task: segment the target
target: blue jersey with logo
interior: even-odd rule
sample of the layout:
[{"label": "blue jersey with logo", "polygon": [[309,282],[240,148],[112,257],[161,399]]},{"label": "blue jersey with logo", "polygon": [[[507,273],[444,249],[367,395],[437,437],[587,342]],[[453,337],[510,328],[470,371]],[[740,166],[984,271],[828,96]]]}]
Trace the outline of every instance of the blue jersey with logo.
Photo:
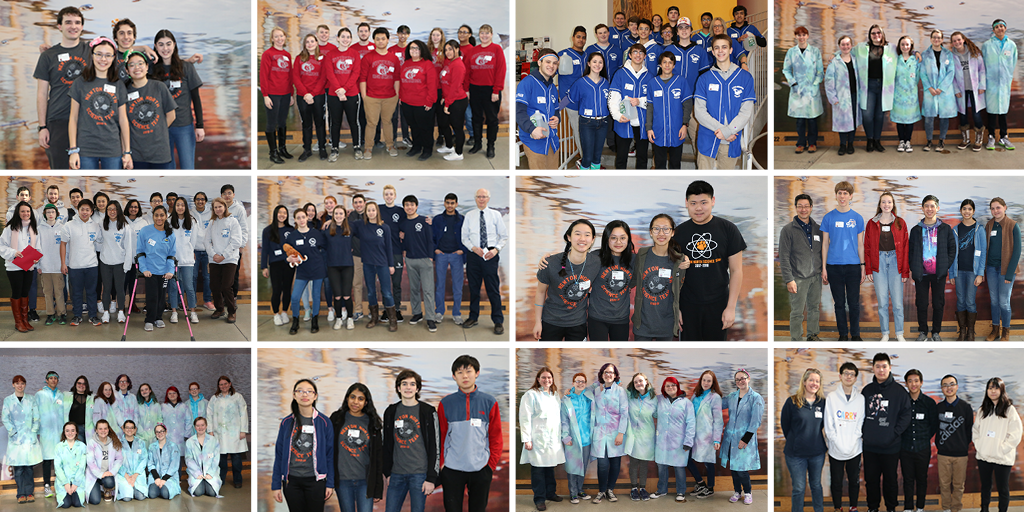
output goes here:
[{"label": "blue jersey with logo", "polygon": [[[544,115],[545,120],[557,115],[559,99],[557,90],[553,82],[544,82],[536,71],[520,81],[516,90],[516,103],[526,105],[528,117],[538,112]],[[540,139],[532,139],[531,134],[535,128],[532,124],[525,126],[519,123],[520,141],[533,152],[544,155],[551,151],[557,151],[559,147],[558,128],[549,128],[547,137]]]},{"label": "blue jersey with logo", "polygon": [[706,52],[710,52],[710,40],[712,36],[710,33],[706,35],[699,31],[692,33],[691,37],[691,41],[696,44],[705,49]]},{"label": "blue jersey with logo", "polygon": [[[631,33],[627,27],[620,30],[613,26],[609,26],[609,42],[610,44],[620,56],[628,48],[629,44],[627,44],[627,36]],[[622,62],[620,59],[620,66]]]},{"label": "blue jersey with logo", "polygon": [[[585,49],[585,53],[588,57],[593,53],[597,52],[602,54],[605,62],[605,67],[609,76],[612,76],[617,69],[622,66],[621,51],[617,45],[610,43],[607,47],[602,49],[599,45],[595,44],[590,45]],[[584,70],[585,72],[589,72],[588,70]]]},{"label": "blue jersey with logo", "polygon": [[[584,75],[584,71],[586,67],[586,56],[582,53],[572,48],[566,48],[558,53],[559,59],[566,58],[571,59],[572,65],[572,70],[571,74],[563,74],[559,71],[558,78],[559,99],[564,98],[568,93],[573,83]],[[570,104],[569,108],[573,108]]]},{"label": "blue jersey with logo", "polygon": [[[638,76],[634,75],[632,67],[628,65],[622,68],[615,74],[610,87],[610,92],[618,92],[621,98],[647,98],[646,85],[649,75],[645,69]],[[624,123],[615,120],[614,132],[623,138],[633,139],[633,128],[629,122]],[[646,109],[642,106],[638,106],[639,127],[644,127],[646,122]],[[612,118],[618,119],[619,112],[612,112]]]},{"label": "blue jersey with logo", "polygon": [[[751,73],[737,67],[726,80],[714,69],[699,75],[694,91],[694,98],[703,100],[710,116],[722,123],[727,124],[738,115],[743,103],[756,101],[753,79]],[[717,153],[721,142],[710,129],[701,124],[698,134],[698,151],[712,159],[717,158]],[[742,153],[742,148],[739,142],[742,136],[742,130],[738,130],[734,141],[728,144],[728,158],[738,158]]]},{"label": "blue jersey with logo", "polygon": [[601,77],[598,83],[594,83],[590,78],[586,77],[576,81],[569,93],[570,104],[577,110],[581,116],[594,118],[605,117],[609,114],[608,107],[608,96],[610,85],[609,81]]},{"label": "blue jersey with logo", "polygon": [[682,58],[672,73],[682,75],[689,82],[691,89],[695,87],[696,81],[700,73],[710,68],[712,62],[708,53],[699,45],[693,44],[685,48],[675,46],[682,55]]},{"label": "blue jersey with logo", "polygon": [[654,144],[661,147],[676,147],[682,144],[679,133],[683,126],[683,102],[692,97],[692,90],[688,82],[681,76],[673,75],[667,82],[656,76],[649,79],[647,85],[647,100],[649,105],[653,104],[654,114],[652,128],[655,136]]}]

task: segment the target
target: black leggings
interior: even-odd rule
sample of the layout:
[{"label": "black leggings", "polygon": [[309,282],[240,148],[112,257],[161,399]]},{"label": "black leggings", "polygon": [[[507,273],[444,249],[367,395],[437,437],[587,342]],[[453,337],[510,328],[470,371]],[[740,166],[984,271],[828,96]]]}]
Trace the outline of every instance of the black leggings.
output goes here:
[{"label": "black leggings", "polygon": [[33,273],[35,271],[21,271],[23,270],[14,271],[6,270],[11,287],[11,298],[14,299],[27,298],[29,295],[29,291],[32,283]]},{"label": "black leggings", "polygon": [[446,147],[454,147],[456,154],[463,154],[465,139],[464,127],[466,106],[469,100],[465,97],[454,102],[448,108],[449,113],[443,116],[447,119],[448,127],[444,132],[445,142]]},{"label": "black leggings", "polygon": [[633,139],[623,138],[616,131],[616,150],[615,169],[626,169],[630,147],[632,141],[636,141],[635,168],[639,170],[647,170],[648,166],[648,139],[641,136],[641,131],[640,127],[629,127],[633,132]]},{"label": "black leggings", "polygon": [[328,268],[328,277],[334,296],[333,298],[335,302],[341,301],[350,319],[353,314],[353,303],[351,295],[354,275],[354,266],[332,266]]},{"label": "black leggings", "polygon": [[588,341],[628,341],[629,333],[629,322],[628,318],[624,323],[611,323],[595,319],[591,316],[587,322],[589,334]]},{"label": "black leggings", "polygon": [[401,108],[403,117],[408,120],[410,126],[412,141],[411,148],[414,150],[418,149],[422,151],[424,155],[428,156],[432,154],[434,145],[433,130],[434,112],[421,106],[413,106],[402,103]]},{"label": "black leggings", "polygon": [[205,480],[201,481],[194,491],[193,496],[206,496],[215,497],[218,495],[214,490],[209,482]]},{"label": "black leggings", "polygon": [[269,275],[271,283],[271,296],[270,300],[273,313],[277,314],[282,311],[287,311],[290,302],[291,290],[295,269],[290,267],[287,261],[283,260],[269,263]]},{"label": "black leggings", "polygon": [[991,499],[991,488],[993,479],[991,475],[995,474],[995,481],[998,493],[998,508],[999,512],[1006,512],[1009,504],[1009,478],[1012,466],[996,464],[977,459],[981,485],[981,512],[988,512]]},{"label": "black leggings", "polygon": [[483,125],[486,121],[487,127],[487,140],[489,145],[493,145],[497,139],[498,125],[498,112],[502,95],[498,93],[498,101],[492,103],[491,98],[493,91],[493,86],[481,86],[469,84],[470,101],[473,115],[474,143],[482,140],[483,129]]},{"label": "black leggings", "polygon": [[340,135],[342,124],[342,113],[347,118],[352,139],[353,145],[358,146],[362,137],[363,126],[360,121],[359,113],[361,105],[361,95],[347,96],[346,101],[341,101],[336,94],[327,95],[327,103],[330,121],[330,139],[334,148],[338,148]]},{"label": "black leggings", "polygon": [[898,137],[900,141],[911,141],[914,129],[914,124],[905,124],[897,123]]},{"label": "black leggings", "polygon": [[162,317],[164,305],[164,296],[166,285],[166,280],[163,275],[154,274],[149,277],[145,278],[146,290],[146,310],[145,323],[154,323]]},{"label": "black leggings", "polygon": [[859,491],[860,485],[859,480],[861,455],[859,454],[854,457],[845,461],[841,461],[829,456],[829,460],[831,479],[830,489],[834,508],[838,509],[842,508],[843,488],[843,479],[844,471],[848,482],[849,496],[849,508],[857,507],[859,498]]},{"label": "black leggings", "polygon": [[266,131],[272,133],[281,128],[286,128],[287,117],[290,107],[290,95],[268,95],[272,102],[272,108],[267,108],[267,118]]},{"label": "black leggings", "polygon": [[96,480],[88,497],[89,504],[93,505],[97,505],[101,503],[103,490],[113,490],[115,487],[115,481],[113,476],[103,477]]},{"label": "black leggings", "polygon": [[313,477],[299,477],[289,476],[283,489],[283,493],[289,510],[309,512],[322,512],[325,506],[325,502],[324,498],[326,485],[326,480],[317,480]]},{"label": "black leggings", "polygon": [[444,112],[444,106],[443,97],[441,89],[438,89],[437,94],[437,99],[432,108],[435,118],[436,125],[438,129],[438,140],[443,142],[446,131],[450,131],[451,127],[448,125],[447,116]]},{"label": "black leggings", "polygon": [[325,123],[323,115],[325,103],[325,94],[315,95],[313,104],[309,104],[301,97],[297,98],[296,102],[300,114],[303,134],[303,147],[304,151],[310,151],[312,142],[313,129],[315,125],[318,142],[321,146],[325,144]]},{"label": "black leggings", "polygon": [[655,169],[666,169],[666,163],[669,169],[680,169],[681,165],[682,145],[671,147],[664,147],[656,144],[652,144],[653,148],[654,166]]},{"label": "black leggings", "polygon": [[583,341],[587,336],[587,324],[583,324],[569,327],[564,327],[556,326],[547,322],[542,322],[542,328],[541,341]]},{"label": "black leggings", "polygon": [[1008,132],[1007,123],[1007,114],[994,114],[989,112],[987,116],[987,125],[989,136],[995,136],[997,122],[998,122],[1000,138],[1007,137]]}]

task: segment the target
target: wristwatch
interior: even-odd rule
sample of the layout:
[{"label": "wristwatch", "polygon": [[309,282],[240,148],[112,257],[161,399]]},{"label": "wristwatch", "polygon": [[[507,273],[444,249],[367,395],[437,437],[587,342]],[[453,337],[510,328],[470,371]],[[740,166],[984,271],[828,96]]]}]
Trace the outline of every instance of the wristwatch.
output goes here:
[{"label": "wristwatch", "polygon": [[130,156],[132,154],[130,150],[128,151],[123,152],[122,156]]},{"label": "wristwatch", "polygon": [[37,129],[38,132],[41,132],[41,130],[46,129],[48,129],[46,125],[40,125]]}]

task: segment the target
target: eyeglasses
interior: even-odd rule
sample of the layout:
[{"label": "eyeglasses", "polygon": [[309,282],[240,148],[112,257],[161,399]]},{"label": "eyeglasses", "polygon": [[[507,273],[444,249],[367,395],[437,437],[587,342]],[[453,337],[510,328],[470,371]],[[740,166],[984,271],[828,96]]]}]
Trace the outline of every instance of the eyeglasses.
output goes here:
[{"label": "eyeglasses", "polygon": [[130,69],[139,68],[146,66],[146,63],[138,61],[134,62],[130,63],[126,66]]},{"label": "eyeglasses", "polygon": [[735,379],[733,379],[737,382],[740,382],[749,380],[749,377],[743,376],[745,377],[735,377]]},{"label": "eyeglasses", "polygon": [[472,32],[468,30],[459,30],[458,33],[461,34],[469,34]]},{"label": "eyeglasses", "polygon": [[100,58],[105,59],[111,59],[115,56],[114,55],[113,53],[94,53],[93,55]]},{"label": "eyeglasses", "polygon": [[856,373],[852,372],[843,372],[842,375],[842,377],[856,377],[857,375]]},{"label": "eyeglasses", "polygon": [[296,390],[293,392],[297,395],[303,396],[307,396],[316,394],[316,391],[310,390]]},{"label": "eyeglasses", "polygon": [[950,388],[954,388],[958,386],[958,384],[956,383],[943,383],[945,384],[941,384],[941,387],[945,389]]},{"label": "eyeglasses", "polygon": [[656,234],[661,233],[669,233],[673,231],[673,228],[667,227],[653,227],[652,229],[651,227],[651,232]]}]

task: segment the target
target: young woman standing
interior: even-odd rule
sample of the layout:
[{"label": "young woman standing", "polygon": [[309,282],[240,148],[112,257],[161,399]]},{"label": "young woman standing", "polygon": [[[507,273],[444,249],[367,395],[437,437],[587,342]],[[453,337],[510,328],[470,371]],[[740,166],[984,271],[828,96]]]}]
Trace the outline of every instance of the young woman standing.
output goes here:
[{"label": "young woman standing", "polygon": [[676,224],[668,214],[658,214],[650,221],[649,230],[654,246],[640,248],[637,255],[636,269],[633,275],[633,286],[639,287],[634,299],[634,312],[632,316],[634,340],[667,341],[678,337],[680,320],[679,303],[677,298],[683,275],[681,270],[675,268],[678,261],[683,260],[682,265],[688,267],[689,260],[681,252],[679,247],[672,239]]},{"label": "young woman standing", "polygon": [[583,77],[588,80],[576,80],[567,94],[573,104],[579,106],[580,122],[581,157],[579,164],[579,169],[601,169],[601,151],[607,134],[609,110],[606,99],[610,88],[604,55],[600,52],[593,52],[587,58],[586,64],[587,74]]},{"label": "young woman standing", "polygon": [[104,501],[113,501],[116,487],[115,476],[121,468],[124,459],[122,451],[122,445],[117,434],[111,431],[109,423],[105,420],[98,420],[95,425],[94,436],[87,445],[88,453],[86,477],[86,488],[88,488],[88,501],[90,505],[97,505]]},{"label": "young woman standing", "polygon": [[[187,404],[189,407],[190,419],[188,423],[188,428],[185,435],[185,438],[195,435],[195,431],[193,423],[195,418],[207,416],[208,401],[202,393],[199,385],[196,381],[189,384],[189,397]],[[181,455],[184,456],[184,450]],[[176,442],[176,439],[171,440]]]},{"label": "young woman standing", "polygon": [[325,127],[323,116],[318,114],[324,111],[327,72],[323,68],[323,57],[320,53],[318,42],[315,35],[307,34],[303,39],[303,47],[300,53],[294,59],[292,70],[292,78],[298,98],[297,102],[301,121],[303,136],[303,151],[297,159],[300,163],[312,156],[312,144],[313,130],[315,125],[319,148],[319,155],[321,160],[327,160],[328,156],[325,138]]},{"label": "young woman standing", "polygon": [[[695,435],[694,442],[687,468],[695,481],[695,497],[704,498],[711,496],[714,491],[716,452],[719,450],[723,432],[722,395],[716,376],[712,370],[705,370],[694,387],[692,394],[692,400],[695,412]],[[699,463],[703,463],[707,474],[707,483],[703,482]]]},{"label": "young woman standing", "polygon": [[287,312],[290,301],[292,282],[296,270],[288,264],[286,255],[283,249],[283,244],[291,241],[293,229],[289,221],[289,211],[284,205],[277,205],[272,212],[270,224],[263,229],[261,240],[262,245],[261,256],[261,271],[264,278],[269,278],[271,286],[271,295],[270,299],[275,325],[284,325],[290,320]]},{"label": "young woman standing", "polygon": [[557,386],[554,382],[553,372],[546,366],[539,370],[531,387],[523,396],[519,405],[519,422],[523,443],[523,449],[519,464],[529,464],[531,468],[531,484],[534,496],[534,503],[539,511],[547,510],[545,501],[563,501],[556,493],[556,483],[554,475],[554,467],[566,461],[562,444],[558,441],[560,429],[559,399],[557,395]]},{"label": "young woman standing", "polygon": [[[176,446],[178,450],[179,458],[184,448],[185,433],[190,429],[192,417],[188,405],[181,401],[181,397],[176,387],[170,385],[165,393],[165,399],[161,406],[161,413],[163,420],[163,425],[166,435],[166,439]],[[150,438],[150,444],[152,444],[152,435]],[[155,427],[151,432],[156,432]],[[181,476],[185,476],[183,472]]]},{"label": "young woman standing", "polygon": [[202,417],[197,417],[193,422],[193,427],[196,433],[186,441],[186,452],[185,456],[188,476],[188,489],[190,494],[197,497],[202,496],[216,497],[222,484],[219,453],[220,445],[217,438],[212,433],[207,435],[207,420]]},{"label": "young woman standing", "polygon": [[853,45],[850,36],[841,36],[837,42],[839,50],[830,62],[825,74],[824,85],[826,96],[832,107],[832,129],[839,134],[840,142],[838,153],[841,156],[854,153],[853,140],[856,128],[861,122],[861,112],[858,106],[857,94],[859,89],[859,80],[854,59],[851,53]]},{"label": "young woman standing", "polygon": [[106,207],[106,213],[100,226],[102,230],[102,243],[99,258],[100,281],[105,292],[101,295],[103,301],[100,308],[102,312],[101,319],[103,323],[109,323],[111,315],[116,313],[117,322],[122,323],[126,321],[125,308],[124,279],[128,271],[132,269],[134,256],[137,250],[134,231],[123,214],[120,204],[116,201],[110,201]]},{"label": "young woman standing", "polygon": [[220,468],[220,481],[226,481],[229,455],[232,468],[233,484],[236,489],[242,487],[242,454],[248,451],[247,435],[248,431],[248,411],[246,403],[241,394],[234,389],[229,377],[221,375],[218,379],[218,391],[210,400],[207,410],[209,417],[209,431],[211,435],[215,435],[219,438]]},{"label": "young woman standing", "polygon": [[328,87],[327,103],[330,117],[330,134],[333,147],[328,161],[336,162],[339,147],[344,148],[344,144],[339,142],[343,115],[347,118],[354,147],[356,160],[362,159],[362,148],[360,144],[363,128],[359,116],[361,109],[361,101],[358,84],[360,65],[360,56],[357,50],[351,47],[352,35],[348,28],[342,27],[337,34],[338,50],[328,57],[332,72],[327,73]]},{"label": "young woman standing", "polygon": [[[65,326],[67,309],[65,297],[65,280],[60,271],[59,237],[64,224],[58,218],[60,212],[58,208],[52,204],[47,204],[43,211],[43,220],[38,224],[41,246],[51,248],[45,251],[37,266],[40,285],[43,289],[45,309],[47,314],[45,325],[51,325],[56,322]],[[32,295],[30,286],[29,296]]]},{"label": "young woman standing", "polygon": [[287,36],[283,29],[276,27],[271,32],[272,47],[264,51],[261,57],[259,70],[260,89],[267,112],[267,123],[265,129],[265,135],[269,148],[269,158],[274,163],[283,165],[284,159],[293,157],[286,149],[287,127],[287,118],[290,107],[295,104],[294,91],[292,80],[292,71],[291,56],[285,48]]},{"label": "young woman standing", "polygon": [[873,282],[876,293],[882,341],[889,341],[889,303],[891,298],[897,341],[904,341],[903,287],[910,273],[908,254],[908,244],[909,234],[906,222],[897,216],[894,196],[888,190],[880,195],[875,217],[868,221],[864,241],[865,273],[869,282]]},{"label": "young woman standing", "polygon": [[168,283],[171,312],[170,323],[178,323],[178,308],[183,302],[180,294],[184,293],[187,305],[183,307],[182,313],[189,316],[189,320],[193,323],[198,323],[198,317],[195,311],[196,304],[195,285],[195,239],[198,235],[199,221],[192,216],[185,197],[177,197],[172,204],[169,223],[176,240],[177,273],[173,281]]},{"label": "young woman standing", "polygon": [[803,512],[805,489],[809,482],[814,510],[820,511],[823,507],[823,493],[821,483],[821,476],[827,447],[822,433],[824,424],[825,396],[821,388],[821,373],[816,369],[811,368],[804,371],[798,391],[786,400],[782,410],[780,423],[786,442],[784,452],[786,463],[792,482],[792,512]]},{"label": "young woman standing", "polygon": [[627,432],[629,421],[627,392],[618,384],[620,379],[618,369],[613,363],[604,363],[598,373],[598,380],[592,388],[594,397],[591,425],[592,431],[592,443],[591,456],[597,460],[599,491],[592,502],[598,505],[606,496],[611,503],[619,500],[614,493],[614,486],[620,470],[621,456],[625,454],[624,438]]},{"label": "young woman standing", "polygon": [[169,440],[167,427],[159,423],[154,429],[155,440],[148,447],[147,481],[148,485],[148,495],[149,499],[161,498],[169,500],[180,494],[181,490],[178,472],[182,464],[181,457],[183,452],[178,444]]},{"label": "young woman standing", "polygon": [[372,509],[374,503],[382,500],[384,485],[382,467],[382,422],[377,412],[369,389],[363,383],[355,383],[348,388],[342,406],[329,416],[333,426],[335,443],[332,448],[336,454],[335,489],[342,512],[368,511]]},{"label": "young woman standing", "polygon": [[[985,274],[990,294],[992,309],[992,330],[986,339],[993,342],[999,336],[1000,341],[1009,341],[1009,328],[1012,312],[1010,304],[1010,297],[1018,268],[1021,251],[1021,237],[1020,226],[1006,214],[1006,202],[997,196],[990,201],[991,219],[987,222],[985,231],[988,235],[985,269]],[[1003,328],[999,334],[1000,322]]]},{"label": "young woman standing", "polygon": [[213,214],[205,236],[205,243],[210,259],[211,286],[213,290],[215,311],[210,318],[217,319],[224,315],[224,307],[227,309],[226,323],[234,323],[236,319],[236,303],[232,288],[233,278],[240,259],[239,251],[243,244],[241,223],[246,219],[235,219],[230,212],[225,201],[219,197],[213,200]]},{"label": "young woman standing", "polygon": [[440,147],[444,146],[444,137],[445,129],[451,129],[447,124],[447,120],[442,121],[444,104],[440,79],[440,75],[445,64],[445,54],[444,47],[446,40],[445,32],[441,27],[436,27],[431,30],[427,43],[428,53],[431,57],[438,79],[435,104],[433,109],[436,125],[438,129],[438,136],[436,140],[436,146]]},{"label": "young woman standing", "polygon": [[668,485],[669,467],[674,469],[676,484],[676,502],[686,502],[686,481],[685,470],[690,454],[688,447],[692,447],[695,434],[695,419],[693,406],[675,377],[667,377],[662,384],[662,393],[657,400],[657,407],[655,413],[658,423],[655,446],[655,459],[658,469],[658,485],[655,497],[668,495]]},{"label": "young woman standing", "polygon": [[651,498],[646,489],[648,469],[651,461],[655,460],[655,426],[654,419],[656,415],[657,397],[653,387],[645,375],[641,373],[636,373],[626,388],[629,420],[627,434],[625,438],[625,452],[629,457],[629,474],[631,485],[630,497],[632,501],[647,501]]},{"label": "young woman standing", "polygon": [[122,447],[123,462],[119,470],[115,475],[116,488],[115,499],[119,501],[143,500],[148,497],[147,467],[149,462],[148,447],[145,440],[136,436],[137,426],[133,421],[129,420],[122,425],[124,436]]},{"label": "young woman standing", "polygon": [[128,85],[126,111],[129,123],[132,146],[135,150],[133,157],[133,169],[174,169],[174,163],[169,140],[169,128],[176,119],[176,103],[167,86],[162,82],[148,79],[149,71],[149,62],[143,53],[132,51],[127,59],[126,64],[131,80]]},{"label": "young woman standing", "polygon": [[301,296],[307,285],[311,285],[313,298],[310,310],[312,310],[311,333],[319,332],[318,321],[321,288],[323,281],[327,276],[323,252],[327,250],[327,245],[325,237],[321,231],[311,228],[308,224],[306,211],[301,209],[294,211],[295,229],[291,231],[290,244],[300,254],[287,257],[287,263],[295,266],[295,281],[292,288],[291,307],[293,314],[292,323],[289,333],[293,335],[297,334],[299,326],[299,318],[298,314]]},{"label": "young woman standing", "polygon": [[1016,148],[1008,139],[1007,116],[1009,109],[1012,83],[1018,59],[1018,51],[1015,42],[1006,37],[1007,25],[1003,19],[995,19],[992,24],[992,37],[981,46],[985,66],[986,80],[985,102],[987,114],[988,139],[986,149],[994,151],[997,141],[995,137],[997,123],[999,128],[998,144],[1009,151]]},{"label": "young woman standing", "polygon": [[141,384],[137,394],[138,406],[137,422],[138,426],[137,436],[146,444],[151,443],[154,439],[153,430],[157,424],[163,423],[163,409],[150,385],[146,383]]},{"label": "young woman standing", "polygon": [[538,280],[534,306],[541,308],[535,312],[534,337],[539,340],[556,340],[581,341],[587,338],[587,323],[588,299],[592,289],[592,285],[599,272],[599,266],[589,258],[589,252],[594,242],[595,231],[591,221],[580,219],[573,222],[562,236],[566,244],[563,253],[549,256],[536,274]]},{"label": "young woman standing", "polygon": [[105,419],[109,421],[116,421],[114,411],[116,400],[112,384],[108,382],[102,382],[98,388],[94,399],[93,408],[90,417],[85,418],[93,428],[87,428],[86,424],[75,422],[83,436],[82,440],[85,441],[85,436],[94,430],[95,423],[101,419]]},{"label": "young woman standing", "polygon": [[959,66],[959,61],[952,52],[943,46],[943,33],[939,30],[932,30],[930,37],[931,44],[930,51],[923,52],[921,66],[921,80],[924,90],[924,94],[922,102],[922,114],[925,120],[925,130],[928,142],[922,150],[929,151],[933,148],[932,142],[935,117],[939,118],[939,129],[940,133],[937,144],[934,149],[938,151],[944,151],[944,140],[948,129],[949,119],[957,117],[957,106],[954,88],[955,69]]},{"label": "young woman standing", "polygon": [[434,141],[433,136],[434,114],[433,109],[437,99],[438,77],[432,56],[426,44],[416,39],[405,48],[405,58],[402,67],[400,94],[402,114],[409,122],[412,133],[412,146],[406,156],[418,156],[418,161],[428,160],[433,153]]},{"label": "young woman standing", "polygon": [[668,51],[661,53],[659,58],[658,75],[647,82],[647,93],[645,133],[653,148],[655,169],[666,169],[666,160],[670,169],[679,169],[681,165],[682,144],[686,135],[686,127],[689,120],[684,108],[684,102],[692,98],[693,92],[689,82],[681,75],[674,72],[676,64],[674,53]]},{"label": "young woman standing", "polygon": [[282,419],[279,429],[275,451],[272,487],[274,500],[279,503],[287,499],[289,510],[323,511],[324,503],[333,495],[335,482],[334,445],[334,429],[328,418],[316,409],[317,387],[310,379],[300,379],[293,387],[293,398],[291,404],[291,414]]},{"label": "young woman standing", "polygon": [[722,467],[730,470],[735,492],[729,500],[733,504],[742,499],[745,505],[751,505],[753,501],[749,472],[759,470],[760,464],[757,442],[757,432],[761,424],[765,403],[760,394],[750,388],[750,374],[742,369],[733,374],[737,389],[729,394],[723,401],[723,409],[729,411],[729,420],[722,440],[721,461]]},{"label": "young woman standing", "polygon": [[154,38],[158,58],[153,67],[152,73],[153,79],[165,82],[176,103],[175,118],[168,130],[172,153],[177,152],[179,169],[195,169],[195,144],[202,142],[205,137],[201,100],[199,89],[203,83],[193,64],[180,58],[175,37],[169,30],[159,30]]},{"label": "young woman standing", "polygon": [[862,116],[867,141],[866,148],[868,152],[885,150],[880,141],[882,125],[884,121],[884,112],[892,110],[895,76],[896,52],[886,39],[881,27],[876,24],[870,27],[868,41],[860,43],[853,49],[854,60],[859,78],[858,101]]},{"label": "young woman standing", "polygon": [[463,128],[469,101],[465,83],[466,68],[460,55],[460,46],[458,42],[451,40],[444,44],[444,64],[439,76],[439,81],[441,86],[443,107],[442,111],[443,115],[439,117],[439,130],[444,139],[444,147],[438,150],[438,154],[445,154],[445,160],[452,161],[462,160],[465,137]]},{"label": "young woman standing", "polygon": [[[127,223],[132,227],[134,238],[136,241],[142,228],[150,224],[148,216],[143,214],[141,203],[136,199],[130,199],[124,208],[124,213]],[[123,293],[129,298],[131,297],[131,291],[135,286],[136,277],[134,268],[130,268],[125,272]],[[134,308],[133,312],[142,312],[135,304],[126,304],[126,308]],[[131,256],[134,261],[135,254],[135,243],[131,244]]]},{"label": "young woman standing", "polygon": [[69,165],[71,169],[119,169],[122,165],[126,169],[133,169],[128,120],[126,110],[127,93],[124,83],[119,80],[114,65],[116,47],[113,41],[105,37],[99,37],[89,42],[91,57],[83,72],[72,84],[70,89],[71,107],[68,130],[69,144]]},{"label": "young woman standing", "polygon": [[501,45],[493,43],[493,31],[491,25],[485,24],[479,28],[479,45],[472,48],[467,61],[467,81],[469,85],[470,104],[473,110],[473,146],[468,152],[473,155],[482,149],[483,125],[487,124],[487,141],[486,158],[494,158],[498,127],[498,120],[497,116],[500,105],[501,93],[505,85],[505,74],[507,70],[504,53]]},{"label": "young woman standing", "polygon": [[105,419],[113,423],[108,423],[111,432],[116,435],[121,436],[121,431],[120,426],[126,421],[130,419],[134,421],[138,416],[138,404],[137,397],[130,392],[133,386],[130,378],[125,374],[120,374],[115,381],[117,389],[114,393],[115,402],[112,408],[112,416]]},{"label": "young woman standing", "polygon": [[981,509],[988,510],[991,499],[991,488],[994,473],[998,496],[998,512],[1007,512],[1010,495],[1009,479],[1015,460],[1016,451],[1022,436],[1022,423],[1011,399],[1007,396],[1004,381],[998,377],[992,377],[986,385],[986,394],[981,406],[975,413],[975,419],[972,430],[972,438],[976,451],[976,457],[981,484]]},{"label": "young woman standing", "polygon": [[594,396],[593,391],[587,387],[587,379],[584,373],[576,373],[573,377],[573,386],[561,400],[560,417],[560,437],[562,442],[571,503],[575,504],[590,498],[583,491],[584,477],[589,466],[592,440],[592,421]]},{"label": "young woman standing", "polygon": [[59,508],[81,508],[87,502],[85,492],[87,457],[87,451],[85,443],[78,440],[78,428],[74,422],[68,421],[63,425],[61,440],[56,447],[54,460],[56,500]]},{"label": "young woman standing", "polygon": [[971,145],[970,129],[972,121],[975,131],[975,142],[971,150],[979,153],[983,147],[984,125],[982,121],[981,111],[986,109],[985,97],[986,81],[986,71],[982,51],[968,38],[962,33],[958,31],[951,34],[952,53],[958,60],[959,65],[955,67],[954,87],[959,115],[959,122],[964,140],[957,146],[961,151]]},{"label": "young woman standing", "polygon": [[[922,202],[924,218],[910,230],[908,249],[908,258],[911,275],[915,282],[917,315],[919,327],[919,335],[916,341],[942,341],[940,336],[945,300],[945,283],[947,274],[956,256],[957,244],[950,226],[938,219],[939,199],[933,195],[927,195]],[[932,308],[932,337],[928,337],[928,305],[929,289],[931,290]]]},{"label": "young woman standing", "polygon": [[37,403],[34,395],[25,393],[27,381],[22,375],[15,375],[11,381],[15,392],[4,399],[0,418],[7,431],[8,437],[5,461],[12,469],[16,481],[18,503],[34,502],[33,467],[42,462],[42,451],[37,435],[40,427]]},{"label": "young woman standing", "polygon": [[350,228],[360,241],[361,257],[370,313],[366,328],[374,328],[379,322],[377,299],[374,282],[379,280],[380,288],[389,323],[389,331],[393,332],[397,331],[397,318],[395,314],[395,303],[392,291],[391,276],[395,271],[391,243],[390,227],[384,223],[379,214],[379,208],[376,202],[366,202],[361,222],[350,223]]},{"label": "young woman standing", "polygon": [[956,313],[959,329],[957,341],[974,341],[977,315],[976,298],[977,288],[985,278],[985,266],[987,254],[987,234],[974,218],[975,204],[972,199],[964,199],[960,206],[961,221],[953,230],[957,245],[957,251],[949,271],[950,280],[954,284],[956,295]]},{"label": "young woman standing", "polygon": [[138,256],[139,269],[145,277],[146,291],[146,314],[144,330],[153,331],[154,327],[161,328],[165,327],[162,317],[164,306],[164,288],[167,281],[174,277],[174,262],[167,258],[176,255],[176,238],[167,220],[166,210],[162,205],[153,210],[153,225],[147,226],[141,230],[136,246],[136,252]]},{"label": "young woman standing", "polygon": [[35,216],[29,204],[21,200],[16,206],[16,214],[11,217],[0,236],[0,255],[5,261],[5,268],[11,287],[11,308],[15,321],[15,326],[18,331],[23,333],[34,330],[28,319],[29,301],[29,291],[37,264],[33,264],[26,271],[14,263],[15,259],[23,256],[23,252],[30,246],[37,250],[41,249],[48,250],[41,245]]},{"label": "young woman standing", "polygon": [[790,92],[788,99],[788,116],[796,119],[798,139],[795,152],[799,154],[806,149],[808,153],[816,152],[817,136],[817,119],[823,113],[820,86],[824,78],[821,51],[816,47],[808,45],[809,33],[805,26],[799,26],[793,31],[797,45],[788,50],[784,61],[783,72],[789,82]]},{"label": "young woman standing", "polygon": [[921,105],[919,100],[918,85],[922,78],[922,70],[921,65],[914,54],[914,40],[909,36],[904,36],[899,39],[897,47],[899,52],[896,62],[893,103],[893,107],[890,113],[890,120],[897,125],[899,141],[897,152],[913,153],[912,139],[915,123],[921,119]]},{"label": "young woman standing", "polygon": [[335,307],[341,311],[336,316],[333,328],[338,331],[344,323],[349,331],[354,329],[352,293],[352,285],[354,273],[354,261],[352,255],[352,247],[351,228],[348,222],[346,208],[334,208],[332,212],[332,219],[323,227],[327,243],[327,253],[326,258],[327,272],[333,295]]},{"label": "young woman standing", "polygon": [[629,291],[634,284],[636,258],[628,224],[621,220],[613,220],[606,225],[603,233],[601,246],[596,255],[596,261],[591,262],[599,264],[600,270],[594,282],[588,309],[588,338],[593,341],[627,341],[629,336],[629,316],[630,310]]}]

